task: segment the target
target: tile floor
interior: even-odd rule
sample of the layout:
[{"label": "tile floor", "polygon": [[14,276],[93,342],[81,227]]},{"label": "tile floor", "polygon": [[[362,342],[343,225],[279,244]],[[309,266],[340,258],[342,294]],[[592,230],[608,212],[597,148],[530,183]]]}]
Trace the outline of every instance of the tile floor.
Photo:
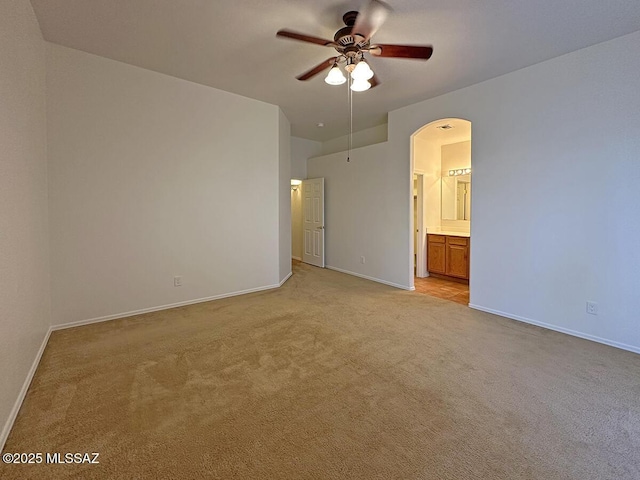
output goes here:
[{"label": "tile floor", "polygon": [[432,277],[420,278],[414,277],[415,292],[429,295],[448,300],[465,305],[468,305],[469,301],[469,285],[443,279]]}]

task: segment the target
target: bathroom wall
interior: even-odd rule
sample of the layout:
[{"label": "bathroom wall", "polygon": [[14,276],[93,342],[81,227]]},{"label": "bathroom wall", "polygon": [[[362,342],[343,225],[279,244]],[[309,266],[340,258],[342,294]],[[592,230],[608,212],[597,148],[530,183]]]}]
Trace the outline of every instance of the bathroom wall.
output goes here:
[{"label": "bathroom wall", "polygon": [[[471,141],[454,143],[441,146],[441,168],[442,176],[447,176],[450,169],[471,168]],[[442,204],[442,211],[441,229],[444,231],[470,232],[470,221],[466,220],[447,220],[443,218],[455,218],[455,204],[448,205]],[[448,194],[444,190],[446,187],[443,183],[442,187],[443,191],[441,195],[445,196]],[[450,207],[450,211],[445,211],[446,207]],[[449,192],[450,195],[455,195],[455,192]]]}]

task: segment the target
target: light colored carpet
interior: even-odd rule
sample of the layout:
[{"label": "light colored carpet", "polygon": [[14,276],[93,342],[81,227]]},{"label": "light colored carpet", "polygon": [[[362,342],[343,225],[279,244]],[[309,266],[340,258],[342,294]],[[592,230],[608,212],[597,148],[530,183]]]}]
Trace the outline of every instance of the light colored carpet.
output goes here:
[{"label": "light colored carpet", "polygon": [[640,356],[476,311],[451,302],[397,289],[331,271],[299,264],[292,278],[280,289],[54,332],[5,448],[9,452],[100,452],[99,465],[0,465],[1,479],[37,478],[134,479],[184,478],[301,479],[640,479]]}]

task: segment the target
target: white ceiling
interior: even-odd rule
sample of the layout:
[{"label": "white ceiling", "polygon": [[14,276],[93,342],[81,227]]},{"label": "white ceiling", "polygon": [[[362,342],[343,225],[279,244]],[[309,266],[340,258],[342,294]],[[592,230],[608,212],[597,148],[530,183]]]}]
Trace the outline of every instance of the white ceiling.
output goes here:
[{"label": "white ceiling", "polygon": [[[336,53],[331,48],[276,38],[275,31],[284,28],[331,39],[335,31],[342,26],[341,17],[347,10],[358,10],[362,2],[356,0],[31,0],[44,36],[48,41],[279,105],[292,123],[292,135],[317,140],[324,140],[347,134],[348,129],[347,88],[325,85],[322,74],[307,82],[296,81],[295,77]],[[373,43],[432,44],[434,55],[428,62],[388,58],[373,58],[370,63],[383,84],[374,89],[354,95],[354,131],[385,123],[388,111],[470,85],[600,42],[640,30],[640,0],[388,0],[394,11],[373,39]],[[316,126],[319,121],[326,125],[321,129]]]},{"label": "white ceiling", "polygon": [[[471,140],[472,134],[472,124],[468,120],[453,118],[448,118],[433,122],[423,127],[416,135],[416,137],[426,141],[432,142],[440,146],[467,141]],[[438,128],[443,125],[449,125],[454,128],[445,130]]]}]

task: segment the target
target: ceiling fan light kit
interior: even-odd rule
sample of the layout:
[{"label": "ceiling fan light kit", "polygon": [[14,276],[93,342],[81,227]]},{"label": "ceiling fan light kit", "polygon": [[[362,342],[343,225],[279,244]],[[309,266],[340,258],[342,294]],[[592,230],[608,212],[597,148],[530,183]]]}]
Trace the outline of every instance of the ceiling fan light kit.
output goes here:
[{"label": "ceiling fan light kit", "polygon": [[325,78],[325,82],[331,85],[340,85],[345,82],[337,83],[339,76],[335,72],[339,71],[338,63],[345,63],[344,69],[351,74],[355,84],[364,85],[360,80],[371,80],[369,87],[375,87],[380,83],[376,78],[372,69],[364,57],[365,52],[374,56],[385,57],[427,60],[432,56],[433,48],[428,45],[393,45],[385,44],[371,45],[371,38],[382,25],[392,10],[390,6],[380,0],[369,0],[361,12],[349,11],[343,15],[343,20],[346,26],[339,29],[335,34],[333,41],[287,30],[281,30],[277,32],[277,36],[322,46],[332,47],[338,52],[338,56],[329,58],[296,79],[303,81],[309,80],[326,69],[331,68],[329,75]]},{"label": "ceiling fan light kit", "polygon": [[357,79],[359,80],[354,80],[350,87],[351,90],[355,92],[360,92],[368,90],[372,86],[370,82],[369,82],[365,79]]},{"label": "ceiling fan light kit", "polygon": [[338,56],[336,60],[344,61],[346,62],[345,69],[348,73],[350,73],[355,69],[356,65],[356,61],[355,56],[349,55],[344,55],[346,56],[339,57]]},{"label": "ceiling fan light kit", "polygon": [[354,80],[358,80],[362,79],[367,80],[371,79],[375,74],[363,57],[357,64],[355,68],[351,73],[351,75]]},{"label": "ceiling fan light kit", "polygon": [[336,63],[330,70],[325,79],[325,82],[330,85],[341,85],[345,83],[346,79],[344,75]]},{"label": "ceiling fan light kit", "polygon": [[296,78],[302,81],[309,80],[325,70],[330,69],[325,79],[326,83],[330,85],[342,85],[347,81],[338,64],[344,62],[344,68],[349,75],[349,119],[350,125],[348,162],[350,157],[353,129],[353,113],[352,92],[362,92],[376,86],[380,83],[364,56],[366,52],[374,56],[424,60],[428,60],[434,51],[430,45],[395,45],[383,44],[371,45],[371,38],[382,25],[392,10],[390,6],[380,0],[369,0],[361,12],[349,11],[343,15],[344,26],[335,33],[333,41],[288,30],[279,30],[276,36],[333,48],[339,55],[327,59]]}]

